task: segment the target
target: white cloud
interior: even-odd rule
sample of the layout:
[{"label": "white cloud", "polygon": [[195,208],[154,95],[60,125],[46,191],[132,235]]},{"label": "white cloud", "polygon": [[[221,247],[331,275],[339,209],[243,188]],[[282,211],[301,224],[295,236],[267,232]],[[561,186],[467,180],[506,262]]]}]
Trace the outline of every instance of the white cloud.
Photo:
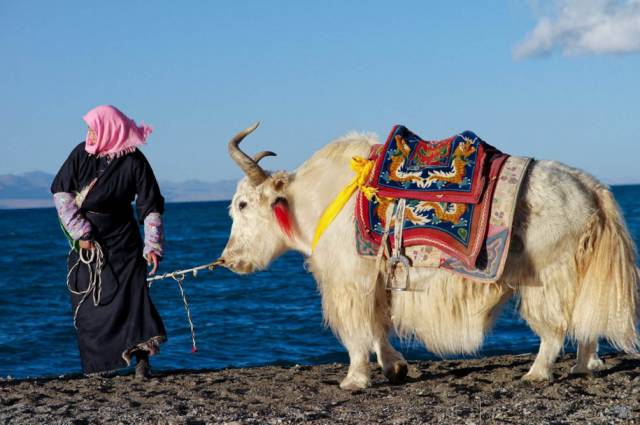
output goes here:
[{"label": "white cloud", "polygon": [[620,54],[640,52],[640,0],[554,0],[553,5],[554,12],[552,17],[544,16],[540,17],[538,22],[531,34],[514,48],[513,53],[514,57],[518,59],[534,56],[541,56],[550,54],[557,49],[562,51],[566,55],[589,54]]}]

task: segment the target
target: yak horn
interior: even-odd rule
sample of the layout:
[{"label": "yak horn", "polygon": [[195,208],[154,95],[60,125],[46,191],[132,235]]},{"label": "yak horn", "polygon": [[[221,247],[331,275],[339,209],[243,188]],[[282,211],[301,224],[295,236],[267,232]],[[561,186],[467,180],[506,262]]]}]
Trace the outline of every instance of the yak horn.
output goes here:
[{"label": "yak horn", "polygon": [[228,148],[230,156],[239,166],[248,177],[251,183],[255,186],[257,186],[266,180],[267,176],[266,172],[256,163],[258,162],[242,151],[238,146],[241,141],[249,134],[255,130],[259,126],[259,122],[258,122],[248,128],[238,133],[229,141]]},{"label": "yak horn", "polygon": [[272,156],[277,156],[277,154],[271,151],[261,151],[253,156],[253,160],[257,163],[265,157]]}]

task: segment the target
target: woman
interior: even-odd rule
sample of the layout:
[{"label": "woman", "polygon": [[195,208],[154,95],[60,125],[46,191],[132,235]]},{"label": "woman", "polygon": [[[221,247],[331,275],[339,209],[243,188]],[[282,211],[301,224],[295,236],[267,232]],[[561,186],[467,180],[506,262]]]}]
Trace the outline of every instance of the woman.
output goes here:
[{"label": "woman", "polygon": [[[138,125],[113,106],[99,106],[82,117],[88,126],[87,138],[73,150],[54,179],[51,188],[59,218],[74,248],[68,258],[68,284],[71,294],[83,372],[87,374],[114,370],[130,365],[132,356],[137,358],[135,377],[141,379],[148,378],[150,369],[148,357],[158,352],[160,343],[166,340],[166,334],[161,318],[150,299],[146,282],[147,272],[144,260],[153,265],[151,275],[155,272],[163,254],[162,243],[162,214],[164,210],[164,201],[149,163],[139,149],[153,129],[145,125]],[[138,222],[144,225],[144,243],[141,237],[131,204],[135,200]]]}]

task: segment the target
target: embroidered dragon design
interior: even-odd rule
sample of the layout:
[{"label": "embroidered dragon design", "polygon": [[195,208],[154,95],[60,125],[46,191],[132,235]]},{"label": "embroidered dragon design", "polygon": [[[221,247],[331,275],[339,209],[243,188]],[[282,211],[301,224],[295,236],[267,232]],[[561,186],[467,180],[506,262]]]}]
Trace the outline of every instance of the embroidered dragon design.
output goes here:
[{"label": "embroidered dragon design", "polygon": [[[451,169],[447,171],[431,171],[426,179],[421,176],[422,171],[408,172],[402,170],[411,153],[411,148],[401,135],[396,135],[395,140],[397,149],[393,152],[388,170],[388,180],[396,182],[413,182],[419,187],[428,187],[435,183],[451,183],[460,185],[465,183],[465,168],[468,163],[468,158],[475,152],[474,141],[468,137],[462,136],[463,141],[458,144],[452,155]],[[459,203],[424,201],[420,201],[407,206],[404,213],[405,220],[419,226],[431,222],[432,216],[442,221],[451,223],[455,226],[461,223],[462,218],[467,211],[468,206],[463,203]],[[375,212],[380,222],[384,227],[387,211],[393,199],[378,196]],[[422,214],[428,211],[433,211],[433,215],[429,217]]]},{"label": "embroidered dragon design", "polygon": [[435,202],[420,201],[415,207],[415,212],[419,213],[425,211],[433,210],[435,215],[439,220],[449,222],[455,225],[459,224],[462,217],[467,212],[467,204],[461,203]]},{"label": "embroidered dragon design", "polygon": [[[386,216],[388,208],[391,206],[392,199],[386,198],[381,197],[375,209],[375,213],[383,227],[386,223]],[[407,207],[404,213],[404,217],[405,221],[408,221],[415,225],[421,225],[429,223],[429,219],[426,217],[416,213],[411,207]],[[393,220],[390,226],[393,227]]]},{"label": "embroidered dragon design", "polygon": [[[435,216],[440,220],[456,225],[460,224],[461,219],[467,210],[467,205],[463,203],[433,202],[427,201],[421,201],[413,206],[407,205],[404,215],[404,219],[415,225],[421,225],[429,223],[430,219],[420,213],[427,211],[433,211]],[[385,225],[387,210],[390,206],[392,200],[388,198],[379,198],[378,206],[375,209],[375,213],[382,224]],[[392,221],[391,226],[394,226]]]},{"label": "embroidered dragon design", "polygon": [[468,161],[468,157],[472,155],[477,149],[473,146],[474,141],[467,137],[462,136],[464,140],[456,148],[453,154],[453,158],[450,171],[432,171],[426,179],[425,186],[428,187],[437,182],[451,183],[459,185],[464,182],[465,172],[465,168]]},{"label": "embroidered dragon design", "polygon": [[391,157],[391,163],[389,166],[389,180],[402,183],[403,182],[415,182],[420,187],[424,187],[426,181],[421,176],[421,172],[409,172],[401,171],[401,169],[404,165],[411,152],[411,148],[409,146],[401,136],[397,135],[395,137],[397,149]]}]

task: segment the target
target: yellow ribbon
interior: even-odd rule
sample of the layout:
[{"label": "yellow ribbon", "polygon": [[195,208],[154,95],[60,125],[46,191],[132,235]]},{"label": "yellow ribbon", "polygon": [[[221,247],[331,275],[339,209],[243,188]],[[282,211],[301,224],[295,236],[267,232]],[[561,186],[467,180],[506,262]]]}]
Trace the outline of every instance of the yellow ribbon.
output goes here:
[{"label": "yellow ribbon", "polygon": [[351,161],[351,167],[356,174],[354,178],[338,195],[323,213],[316,228],[311,248],[314,250],[321,236],[345,205],[358,187],[364,195],[371,201],[376,195],[377,189],[372,187],[364,186],[374,165],[374,162],[361,157],[353,157]]}]

